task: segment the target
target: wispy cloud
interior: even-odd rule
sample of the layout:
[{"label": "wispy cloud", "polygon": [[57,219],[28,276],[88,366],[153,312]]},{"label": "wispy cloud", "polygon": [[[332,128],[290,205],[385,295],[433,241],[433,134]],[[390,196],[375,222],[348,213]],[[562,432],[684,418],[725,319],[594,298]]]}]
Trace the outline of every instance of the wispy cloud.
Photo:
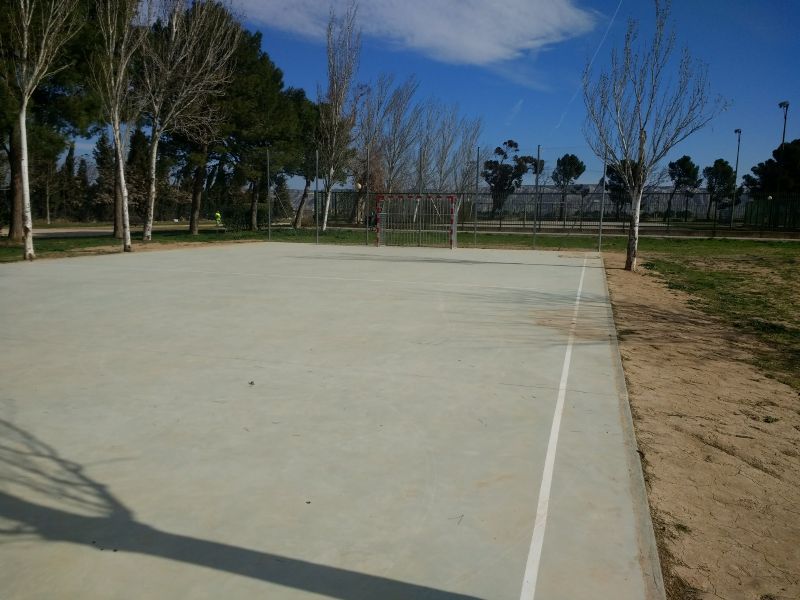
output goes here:
[{"label": "wispy cloud", "polygon": [[516,118],[521,110],[523,105],[523,99],[519,99],[514,105],[511,109],[507,117],[505,122],[506,126],[510,126]]},{"label": "wispy cloud", "polygon": [[[359,5],[360,23],[365,35],[405,49],[413,50],[433,59],[446,63],[484,66],[521,58],[530,52],[560,41],[583,34],[594,26],[595,14],[576,6],[575,0],[505,0],[501,3],[481,0],[366,0]],[[248,19],[257,23],[302,35],[314,39],[323,39],[328,16],[328,4],[319,0],[235,0],[236,4]],[[332,5],[339,15],[345,11],[350,0],[333,0]]]}]

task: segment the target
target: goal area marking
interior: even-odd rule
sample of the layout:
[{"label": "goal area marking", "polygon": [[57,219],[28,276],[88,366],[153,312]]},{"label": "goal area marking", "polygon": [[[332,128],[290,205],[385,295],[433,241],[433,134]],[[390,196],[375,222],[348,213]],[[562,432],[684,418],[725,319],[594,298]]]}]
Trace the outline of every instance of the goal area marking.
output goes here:
[{"label": "goal area marking", "polygon": [[376,216],[377,245],[394,246],[425,246],[457,248],[457,199],[456,195],[432,194],[405,194],[382,194],[377,197]]}]

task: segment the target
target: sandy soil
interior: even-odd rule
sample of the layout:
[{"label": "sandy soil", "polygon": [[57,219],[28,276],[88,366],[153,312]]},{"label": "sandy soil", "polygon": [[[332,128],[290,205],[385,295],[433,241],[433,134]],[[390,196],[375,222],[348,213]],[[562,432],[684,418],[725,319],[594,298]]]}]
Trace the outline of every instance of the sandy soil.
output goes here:
[{"label": "sandy soil", "polygon": [[655,274],[623,272],[624,256],[606,254],[606,266],[634,420],[669,599],[721,598],[728,599],[785,600],[800,598],[800,398],[797,392],[761,373],[748,362],[757,343],[703,313],[688,307],[689,295],[667,289]]}]

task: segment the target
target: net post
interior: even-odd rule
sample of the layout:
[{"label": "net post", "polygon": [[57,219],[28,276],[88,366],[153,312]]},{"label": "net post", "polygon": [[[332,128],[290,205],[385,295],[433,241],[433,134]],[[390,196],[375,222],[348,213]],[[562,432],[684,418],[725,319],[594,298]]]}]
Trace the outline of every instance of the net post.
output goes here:
[{"label": "net post", "polygon": [[457,249],[457,212],[456,207],[457,201],[456,196],[449,196],[450,212],[450,249]]},{"label": "net post", "polygon": [[383,235],[382,226],[382,213],[384,196],[380,195],[376,197],[376,246],[381,246],[382,239]]}]

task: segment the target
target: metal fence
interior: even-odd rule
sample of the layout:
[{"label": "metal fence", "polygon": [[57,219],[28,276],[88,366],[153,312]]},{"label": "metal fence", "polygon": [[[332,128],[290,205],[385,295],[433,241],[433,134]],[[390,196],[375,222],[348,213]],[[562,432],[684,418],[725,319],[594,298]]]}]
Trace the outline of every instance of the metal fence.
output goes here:
[{"label": "metal fence", "polygon": [[[535,227],[538,231],[557,233],[596,233],[600,228],[611,233],[627,232],[631,221],[631,204],[628,198],[607,193],[567,194],[544,192],[539,194],[524,192],[501,197],[487,193],[472,193],[456,194],[458,231],[507,232],[526,232]],[[660,192],[645,194],[642,200],[640,218],[641,235],[656,234],[721,234],[729,230],[740,232],[800,232],[800,195],[793,194],[753,196],[745,194],[736,197],[735,204],[730,198],[717,202],[707,193],[675,194]],[[340,191],[333,194],[328,219],[329,226],[340,227],[363,226],[366,218],[375,213],[377,195],[350,191]]]}]

